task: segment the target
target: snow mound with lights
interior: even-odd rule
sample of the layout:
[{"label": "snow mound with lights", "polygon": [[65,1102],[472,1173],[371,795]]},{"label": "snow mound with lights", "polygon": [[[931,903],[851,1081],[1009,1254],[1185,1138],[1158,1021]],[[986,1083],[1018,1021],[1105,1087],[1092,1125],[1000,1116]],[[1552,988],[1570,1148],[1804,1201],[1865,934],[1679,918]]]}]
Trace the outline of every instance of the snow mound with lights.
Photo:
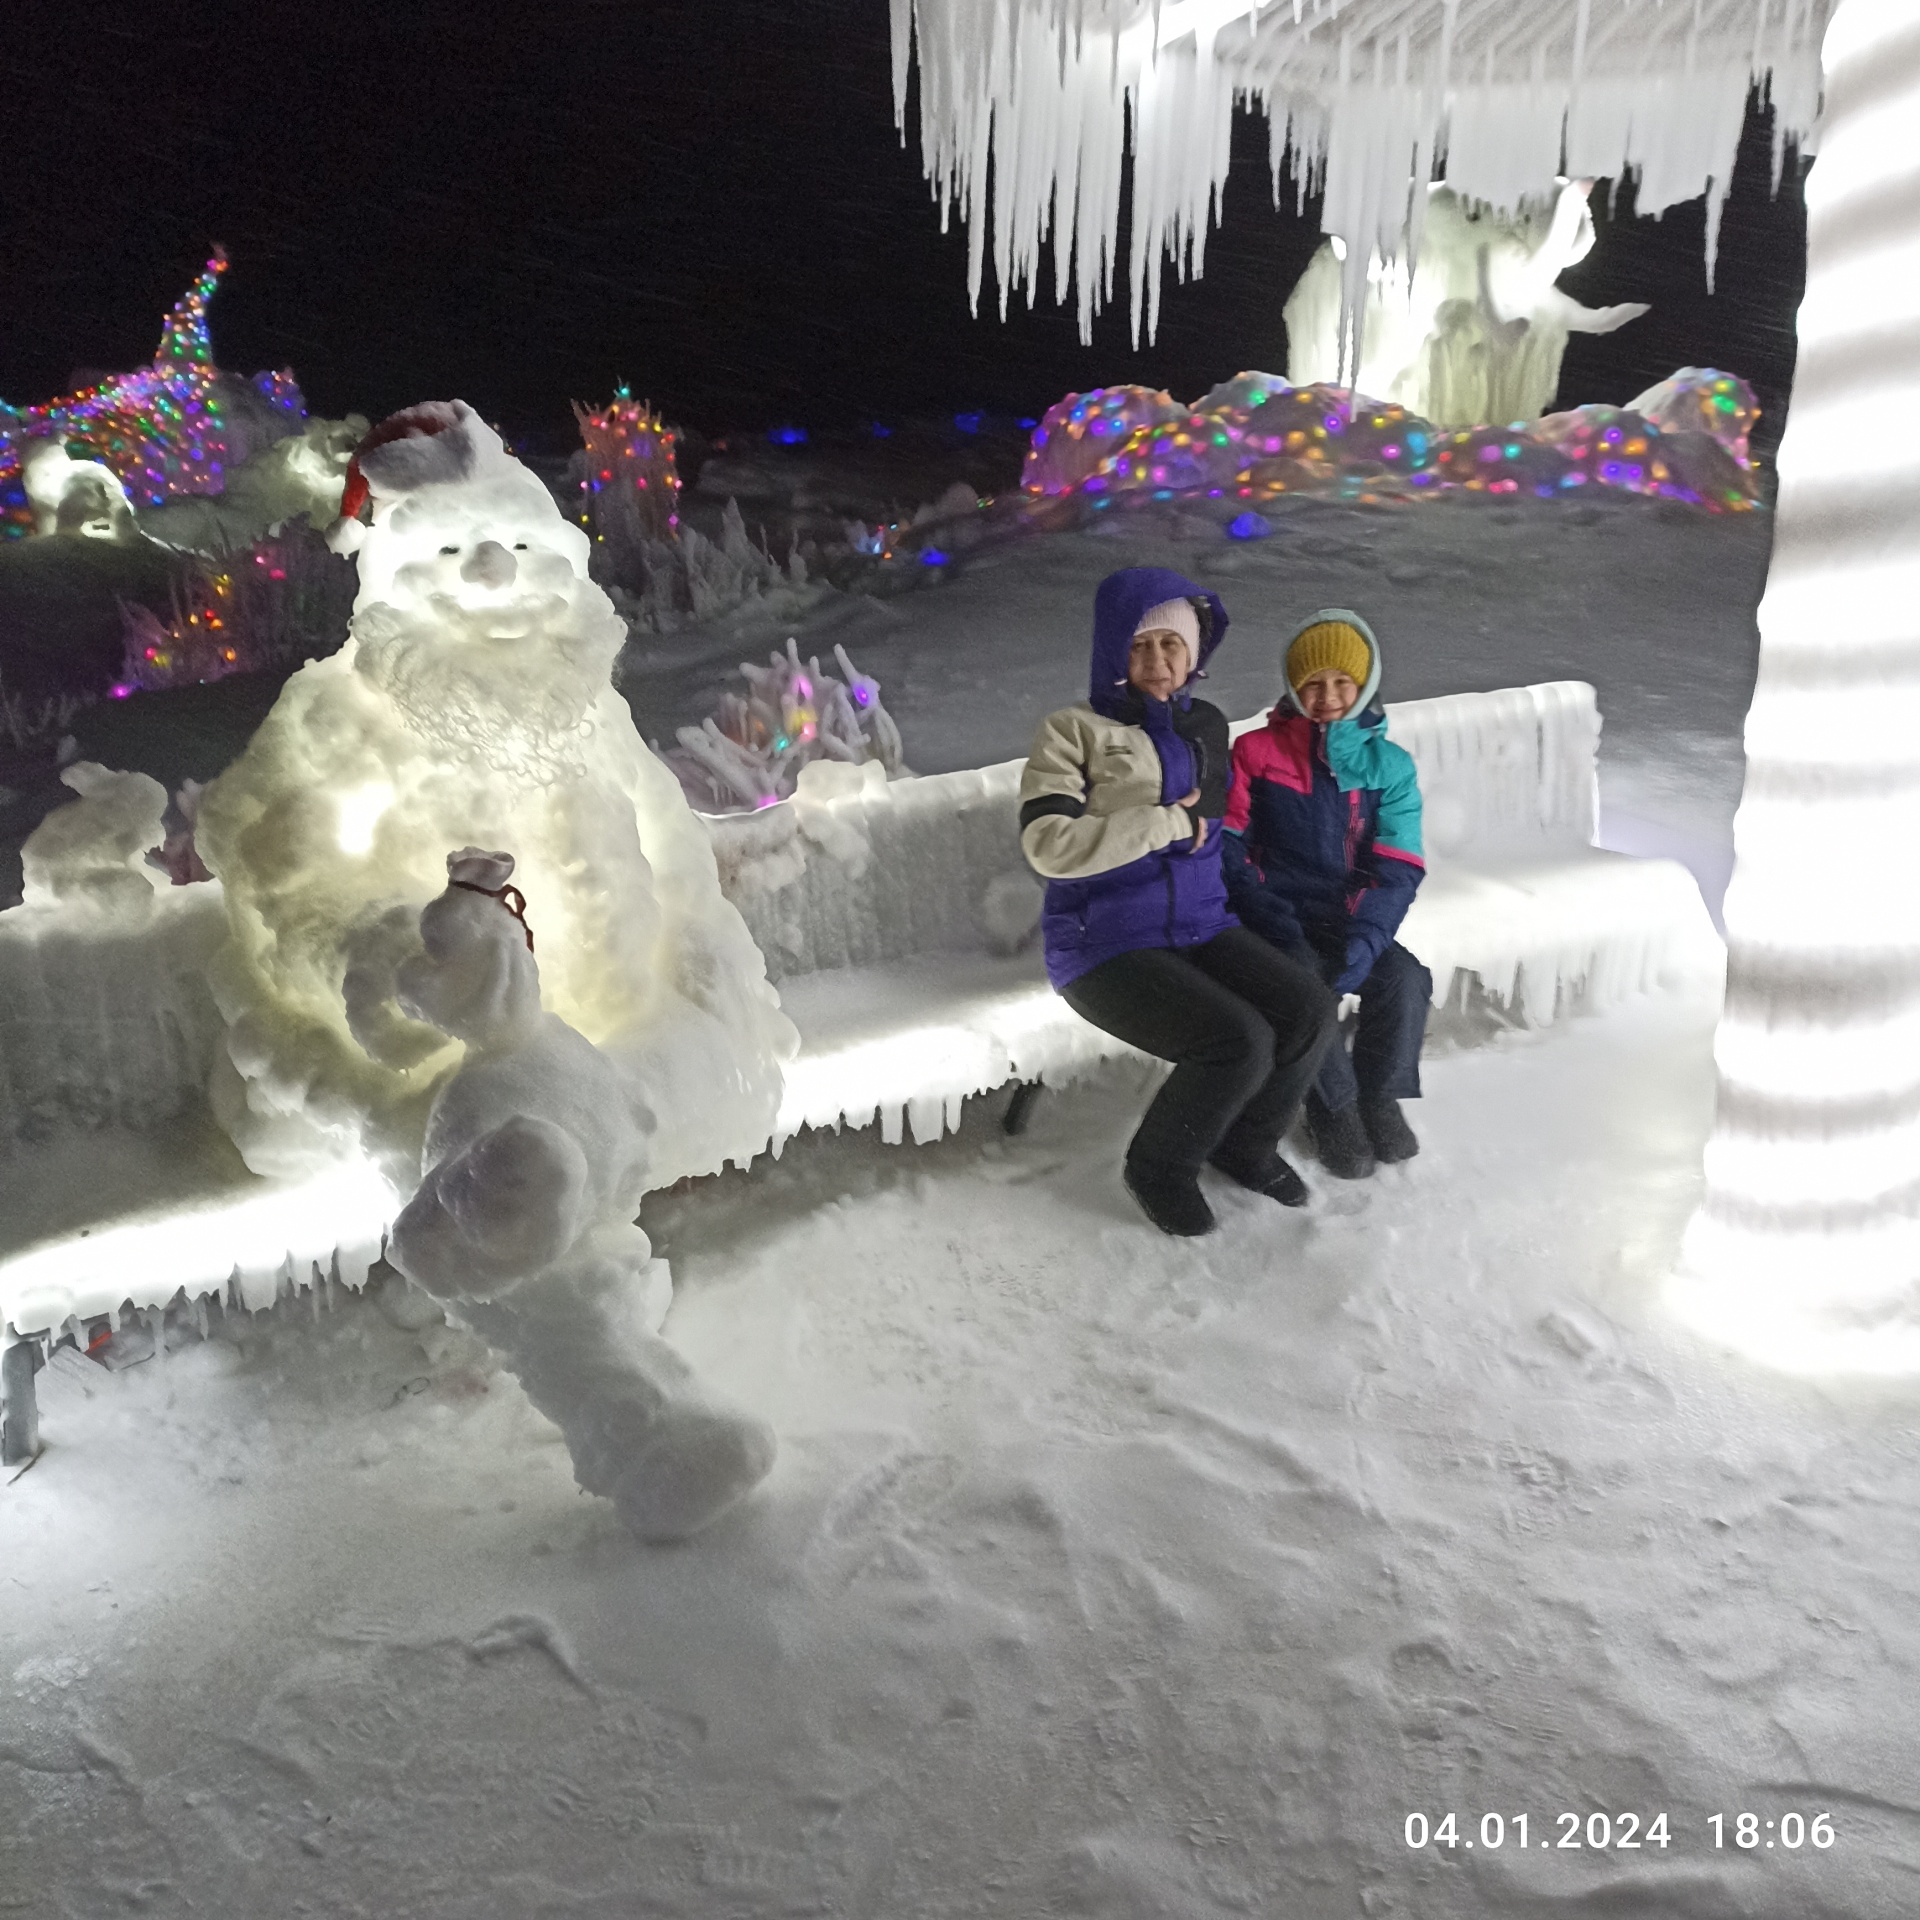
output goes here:
[{"label": "snow mound with lights", "polygon": [[1446,429],[1398,404],[1325,383],[1298,386],[1257,370],[1242,372],[1185,407],[1164,393],[1130,385],[1066,396],[1049,409],[1033,432],[1021,474],[1024,497],[1046,508],[1064,496],[1093,511],[1146,502],[1223,500],[1256,507],[1288,494],[1331,495],[1373,503],[1459,495],[1496,499],[1518,493],[1557,499],[1590,487],[1685,502],[1714,512],[1751,510],[1761,499],[1760,477],[1751,458],[1748,438],[1759,411],[1752,389],[1736,375],[1689,366],[1633,399],[1625,408],[1593,403],[1528,421]]}]

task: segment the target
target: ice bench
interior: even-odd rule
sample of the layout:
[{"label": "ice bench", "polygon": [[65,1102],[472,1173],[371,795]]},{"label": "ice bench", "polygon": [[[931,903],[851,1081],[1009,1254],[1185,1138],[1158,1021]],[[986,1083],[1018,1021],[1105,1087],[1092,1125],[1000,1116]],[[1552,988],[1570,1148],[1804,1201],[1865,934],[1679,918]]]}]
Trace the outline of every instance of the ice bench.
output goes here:
[{"label": "ice bench", "polygon": [[[133,929],[65,909],[19,907],[0,915],[0,1325],[35,1334],[95,1315],[225,1292],[237,1307],[261,1308],[292,1288],[363,1281],[397,1200],[369,1170],[346,1168],[298,1185],[253,1179],[213,1124],[203,1095],[222,1030],[202,973],[225,922],[215,883],[159,893],[150,920]],[[708,822],[724,887],[742,911],[802,1038],[769,1144],[776,1150],[800,1128],[879,1122],[884,1140],[930,1140],[957,1123],[964,1099],[1009,1083],[1063,1082],[1126,1049],[1077,1018],[1048,988],[1029,930],[1039,897],[1017,848],[1018,760],[983,769],[896,781],[851,768],[811,776],[792,803]],[[1719,953],[1694,881],[1673,862],[1632,859],[1593,847],[1599,719],[1591,687],[1555,684],[1391,706],[1391,734],[1416,755],[1425,789],[1431,870],[1402,935],[1431,968],[1441,1000],[1464,974],[1533,1023],[1548,1020],[1575,989],[1599,1005]]]},{"label": "ice bench", "polygon": [[[776,1151],[798,1128],[879,1123],[884,1140],[931,1140],[956,1123],[963,1100],[1009,1082],[1060,1082],[1128,1049],[1081,1020],[1048,989],[1034,943],[1007,951],[1039,898],[1017,848],[1019,760],[981,769],[887,782],[863,770],[833,767],[777,809],[709,821],[724,886],[747,921],[802,1038],[771,1143]],[[1395,704],[1387,709],[1390,735],[1416,757],[1425,794],[1429,873],[1400,936],[1432,970],[1436,1001],[1445,1002],[1465,976],[1531,1024],[1543,1024],[1575,996],[1596,1007],[1651,986],[1675,968],[1712,964],[1719,948],[1694,879],[1677,863],[1615,855],[1595,846],[1600,718],[1593,689],[1583,682],[1556,683]]]}]

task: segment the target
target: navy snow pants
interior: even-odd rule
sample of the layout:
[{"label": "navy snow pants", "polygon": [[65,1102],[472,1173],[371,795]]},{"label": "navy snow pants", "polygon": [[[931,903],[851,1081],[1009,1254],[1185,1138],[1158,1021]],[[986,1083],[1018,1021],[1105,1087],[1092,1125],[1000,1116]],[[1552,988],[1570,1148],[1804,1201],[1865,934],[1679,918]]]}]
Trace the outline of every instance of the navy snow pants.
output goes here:
[{"label": "navy snow pants", "polygon": [[1419,1063],[1431,999],[1432,979],[1427,968],[1397,942],[1386,948],[1359,989],[1359,1009],[1350,1051],[1342,1035],[1323,1056],[1313,1092],[1328,1110],[1337,1111],[1361,1100],[1417,1098],[1420,1094]]}]

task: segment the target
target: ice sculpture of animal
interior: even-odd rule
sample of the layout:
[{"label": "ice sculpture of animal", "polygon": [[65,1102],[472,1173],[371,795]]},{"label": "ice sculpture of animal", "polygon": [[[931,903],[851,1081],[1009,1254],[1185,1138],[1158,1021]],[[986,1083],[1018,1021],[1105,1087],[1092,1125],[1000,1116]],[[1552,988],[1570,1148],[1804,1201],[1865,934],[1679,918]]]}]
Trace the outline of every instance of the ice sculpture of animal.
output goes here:
[{"label": "ice sculpture of animal", "polygon": [[58,534],[119,541],[135,538],[133,514],[124,486],[113,470],[97,460],[74,460],[60,441],[48,439],[27,443],[21,461],[25,491],[34,515],[36,532],[42,536]]},{"label": "ice sculpture of animal", "polygon": [[1595,241],[1586,180],[1565,182],[1553,207],[1510,216],[1475,210],[1444,186],[1430,191],[1415,270],[1372,256],[1360,329],[1358,366],[1341,330],[1341,282],[1344,242],[1331,238],[1317,251],[1286,304],[1290,381],[1297,386],[1320,380],[1350,385],[1375,399],[1395,401],[1437,426],[1456,427],[1530,420],[1545,412],[1553,400],[1568,339],[1573,332],[1608,333],[1649,311],[1643,302],[1589,309],[1556,287],[1558,276],[1587,255]]},{"label": "ice sculpture of animal", "polygon": [[512,846],[528,893],[539,897],[548,1005],[589,1040],[612,1049],[664,1126],[652,1172],[663,1183],[749,1157],[768,1137],[793,1036],[742,920],[720,893],[711,846],[670,771],[646,749],[608,675],[626,632],[605,594],[587,578],[588,538],[463,402],[417,407],[375,429],[355,461],[348,499],[371,500],[371,524],[343,520],[335,543],[357,549],[361,585],[346,646],[296,673],[242,756],[204,794],[196,830],[199,853],[224,884],[230,935],[212,970],[228,1040],[211,1089],[216,1110],[256,1172],[297,1172],[362,1149],[410,1183],[430,1099],[458,1056],[442,1031],[406,1017],[392,999],[393,970],[417,950],[419,909],[441,889],[440,851],[463,844]]},{"label": "ice sculpture of animal", "polygon": [[539,896],[517,918],[512,857],[469,847],[447,858],[448,886],[418,917],[423,950],[398,968],[396,992],[409,1015],[465,1043],[465,1061],[436,1097],[428,1120],[419,1187],[394,1224],[388,1250],[395,1264],[498,1350],[536,1405],[563,1429],[581,1487],[612,1499],[627,1525],[643,1539],[679,1538],[703,1528],[765,1476],[776,1453],[772,1429],[701,1392],[688,1365],[658,1337],[646,1297],[651,1245],[633,1219],[647,1185],[655,1119],[613,1061],[540,1003],[540,974],[528,922],[540,919]]}]

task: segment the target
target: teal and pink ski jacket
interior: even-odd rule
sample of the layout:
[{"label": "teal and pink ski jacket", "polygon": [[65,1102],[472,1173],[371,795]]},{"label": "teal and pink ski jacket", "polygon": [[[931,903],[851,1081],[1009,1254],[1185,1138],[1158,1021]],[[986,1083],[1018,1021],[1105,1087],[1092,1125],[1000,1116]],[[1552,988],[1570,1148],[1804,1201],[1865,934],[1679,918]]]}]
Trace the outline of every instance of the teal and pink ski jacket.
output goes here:
[{"label": "teal and pink ski jacket", "polygon": [[1331,969],[1335,991],[1357,991],[1399,929],[1424,875],[1419,777],[1410,754],[1387,739],[1384,715],[1371,703],[1379,681],[1379,649],[1370,630],[1358,616],[1337,608],[1313,616],[1346,620],[1365,634],[1373,648],[1373,669],[1351,715],[1328,726],[1308,721],[1287,697],[1269,713],[1266,724],[1234,742],[1222,858],[1229,900],[1241,922],[1287,951],[1318,953]]}]

